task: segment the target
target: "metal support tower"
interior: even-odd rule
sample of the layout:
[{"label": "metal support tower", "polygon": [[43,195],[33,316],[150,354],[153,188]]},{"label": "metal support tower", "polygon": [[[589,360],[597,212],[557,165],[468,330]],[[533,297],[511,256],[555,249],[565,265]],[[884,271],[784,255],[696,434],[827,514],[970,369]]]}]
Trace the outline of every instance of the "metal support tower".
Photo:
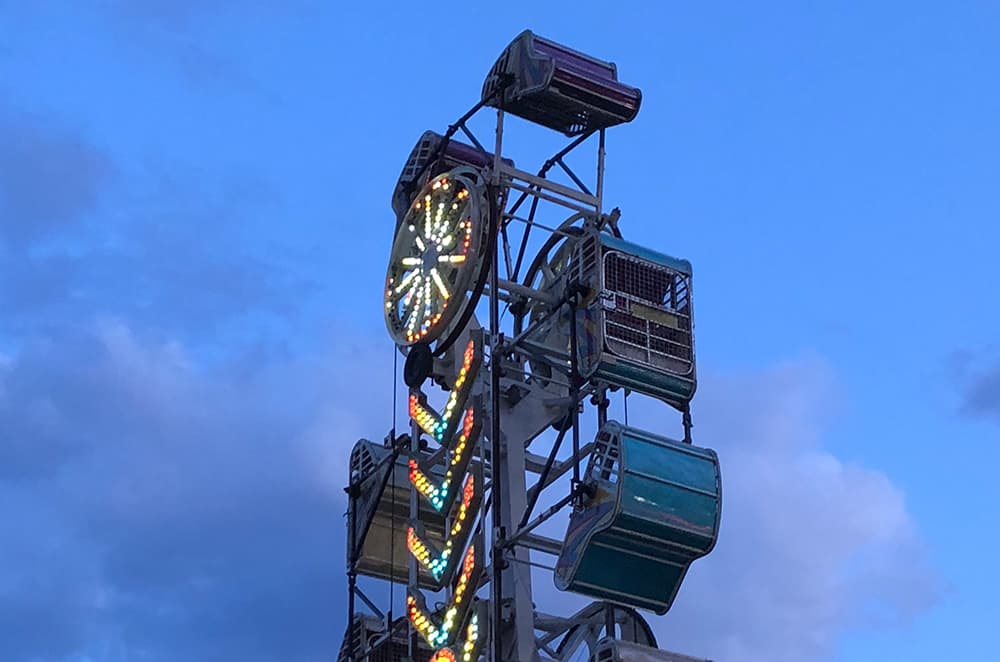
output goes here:
[{"label": "metal support tower", "polygon": [[[598,428],[608,423],[609,391],[635,388],[634,382],[622,383],[615,374],[581,366],[581,357],[597,351],[577,330],[599,293],[585,281],[578,249],[591,237],[606,236],[620,242],[619,210],[605,211],[606,128],[631,120],[638,111],[639,91],[619,83],[615,67],[524,32],[505,52],[487,79],[481,100],[439,135],[426,133],[414,149],[396,189],[397,234],[408,231],[403,221],[419,190],[444,173],[471,171],[484,182],[486,230],[481,257],[483,263],[462,292],[451,292],[432,267],[423,296],[439,287],[443,297],[467,297],[466,306],[430,345],[419,340],[437,318],[394,320],[396,334],[407,333],[407,370],[422,373],[410,386],[411,407],[418,385],[430,377],[439,384],[459,384],[462,349],[485,317],[486,355],[473,390],[484,406],[483,440],[474,449],[490,494],[478,523],[489,544],[488,564],[481,583],[466,590],[488,602],[490,644],[482,653],[493,662],[539,662],[571,660],[582,650],[593,656],[604,642],[622,640],[656,653],[657,660],[682,660],[656,649],[656,640],[644,618],[628,605],[599,601],[569,617],[542,613],[533,601],[532,568],[553,569],[534,556],[560,557],[564,542],[539,534],[539,527],[594,497],[594,485],[580,466],[598,447],[581,439],[581,415],[589,401]],[[352,462],[349,511],[351,524],[348,560],[350,625],[341,658],[378,660],[375,649],[393,639],[402,622],[380,612],[356,583],[359,574],[405,583],[409,593],[419,592],[427,581],[416,554],[406,554],[405,572],[400,569],[395,538],[384,544],[390,561],[372,551],[366,571],[359,571],[364,541],[379,513],[396,512],[396,474],[403,457],[418,458],[428,467],[450,461],[455,452],[440,439],[441,447],[428,450],[422,436],[429,429],[413,416],[407,436],[388,439],[380,460]],[[511,115],[566,133],[567,143],[531,171],[517,168],[504,149]],[[510,73],[518,58],[533,54],[549,58],[551,90],[540,88],[547,97],[511,94],[512,86],[526,84]],[[452,240],[439,238],[437,248],[424,248],[427,239],[415,239],[423,253],[392,258],[419,271],[449,258],[442,247]],[[367,643],[362,626],[355,626],[356,597],[381,617],[381,634]],[[494,112],[492,151],[486,148],[469,124],[483,111]],[[693,352],[691,348],[691,385],[685,399],[660,398],[682,412],[686,444],[691,444],[688,401],[693,393]],[[407,522],[419,522],[423,511],[417,489],[411,488],[405,501]],[[413,661],[426,654],[411,629],[405,643],[406,656]],[[569,326],[565,342],[538,342],[539,332]],[[389,293],[400,292],[413,275],[388,278]],[[586,146],[592,147],[585,173],[579,165]],[[445,511],[443,531],[454,528],[454,516]],[[429,192],[426,223],[432,224]],[[392,506],[385,506],[385,493],[392,492]],[[371,494],[360,509],[364,488]],[[606,99],[593,91],[602,84]],[[555,428],[554,438],[541,435]]]}]

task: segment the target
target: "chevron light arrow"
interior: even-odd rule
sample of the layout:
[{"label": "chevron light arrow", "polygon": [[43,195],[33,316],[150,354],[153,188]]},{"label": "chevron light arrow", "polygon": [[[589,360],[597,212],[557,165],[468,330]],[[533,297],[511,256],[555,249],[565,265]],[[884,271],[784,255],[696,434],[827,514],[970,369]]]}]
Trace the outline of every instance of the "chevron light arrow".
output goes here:
[{"label": "chevron light arrow", "polygon": [[[449,513],[456,499],[458,483],[463,480],[472,455],[472,448],[478,440],[481,429],[481,418],[478,414],[482,409],[482,397],[477,395],[467,409],[466,404],[482,362],[482,337],[478,333],[469,341],[464,352],[462,364],[443,412],[439,414],[427,405],[426,395],[418,389],[411,390],[409,402],[409,413],[419,427],[432,436],[447,449],[443,480],[434,481],[429,477],[431,468],[411,457],[408,464],[410,482],[437,512]],[[464,411],[461,433],[456,437],[460,411]]]},{"label": "chevron light arrow", "polygon": [[463,354],[463,362],[442,413],[438,413],[427,405],[425,394],[418,388],[412,389],[409,398],[409,414],[426,433],[434,437],[437,442],[442,443],[454,435],[458,422],[457,412],[462,411],[482,363],[481,338],[474,336],[468,343]]},{"label": "chevron light arrow", "polygon": [[463,428],[447,456],[445,473],[441,481],[434,481],[430,476],[430,467],[411,457],[409,461],[409,477],[412,484],[437,512],[449,512],[457,495],[457,486],[464,476],[471,460],[473,447],[478,439],[482,425],[476,412],[481,410],[481,397],[475,397],[473,406],[466,411]]},{"label": "chevron light arrow", "polygon": [[451,582],[457,559],[466,545],[482,500],[482,471],[480,467],[474,472],[467,475],[462,492],[462,498],[453,509],[450,520],[451,524],[443,549],[438,549],[426,534],[423,524],[418,521],[411,520],[407,533],[407,546],[411,553],[429,571],[440,587]]},{"label": "chevron light arrow", "polygon": [[466,627],[464,640],[451,646],[437,649],[429,662],[475,662],[479,657],[481,647],[486,639],[483,635],[488,622],[486,607],[488,603],[481,601],[477,601],[473,608]]},{"label": "chevron light arrow", "polygon": [[412,625],[430,646],[435,649],[453,645],[463,627],[466,623],[483,568],[482,557],[483,541],[479,532],[464,554],[461,571],[456,575],[452,588],[450,602],[436,616],[428,611],[424,596],[419,590],[411,588],[407,590],[407,614]]}]

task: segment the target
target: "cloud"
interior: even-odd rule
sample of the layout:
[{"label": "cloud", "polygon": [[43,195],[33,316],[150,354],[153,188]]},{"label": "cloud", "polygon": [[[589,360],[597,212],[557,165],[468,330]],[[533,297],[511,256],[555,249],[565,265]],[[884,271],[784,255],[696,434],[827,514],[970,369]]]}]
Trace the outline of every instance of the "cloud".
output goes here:
[{"label": "cloud", "polygon": [[[719,544],[710,556],[695,563],[670,614],[655,623],[661,647],[720,660],[795,662],[831,660],[840,635],[855,628],[903,627],[938,600],[941,584],[928,564],[923,544],[902,493],[882,472],[842,461],[823,448],[826,424],[837,412],[828,405],[838,399],[829,370],[820,362],[812,360],[780,366],[759,374],[704,376],[695,411],[695,442],[718,450],[723,466],[723,520]],[[635,405],[633,423],[652,430],[663,429],[662,409]]]},{"label": "cloud", "polygon": [[5,146],[0,152],[0,240],[16,248],[20,248],[61,228],[74,224],[97,208],[101,195],[114,173],[113,163],[105,152],[83,136],[34,116],[0,113],[0,144]]},{"label": "cloud", "polygon": [[215,182],[209,173],[201,173],[201,181],[171,174],[181,168],[174,166],[152,176],[131,178],[107,196],[117,211],[100,215],[101,222],[81,237],[52,229],[46,250],[0,253],[0,310],[0,333],[15,336],[45,333],[72,320],[104,314],[158,326],[163,332],[184,339],[198,338],[215,343],[238,331],[237,322],[257,330],[295,316],[320,288],[314,279],[302,273],[297,263],[272,244],[262,249],[253,243],[270,231],[255,227],[256,220],[278,208],[277,195],[253,174],[229,173]]},{"label": "cloud", "polygon": [[[989,361],[971,352],[960,352],[953,357],[953,364],[961,386],[961,394],[960,411],[965,415],[975,418],[991,419],[1000,422],[1000,361]],[[985,366],[977,369],[973,368],[973,364]]]},{"label": "cloud", "polygon": [[72,653],[91,636],[92,619],[88,617],[96,594],[97,582],[89,555],[72,534],[73,524],[52,494],[25,491],[0,480],[0,502],[3,506],[0,522],[0,537],[4,542],[0,550],[0,658],[17,662],[23,660],[58,660]]},{"label": "cloud", "polygon": [[[137,2],[128,0],[106,0],[105,6],[123,19],[140,23],[152,24],[164,29],[177,30],[187,30],[198,24],[220,16],[237,16],[252,13],[271,13],[277,11],[274,4],[261,0],[204,0],[200,1],[184,0],[142,0]],[[313,4],[302,0],[296,0],[290,4],[298,8]]]},{"label": "cloud", "polygon": [[[378,437],[389,425],[388,397],[391,354],[388,344],[339,332],[338,341],[309,356],[245,355],[206,365],[181,344],[112,319],[26,344],[0,364],[0,464],[15,468],[0,476],[0,502],[5,504],[1,535],[15,543],[0,550],[0,616],[0,660],[65,660],[82,652],[101,660],[328,660],[340,644],[344,610],[342,492],[349,450],[358,436]],[[820,362],[802,362],[747,375],[705,375],[696,412],[696,442],[718,449],[723,462],[725,499],[722,538],[712,556],[696,562],[670,615],[651,619],[663,648],[727,661],[817,662],[830,659],[840,635],[855,628],[902,627],[936,600],[939,588],[902,492],[881,472],[841,461],[824,449],[830,401],[837,401],[831,377]],[[554,591],[547,576],[535,585],[540,607],[565,614],[583,600]],[[631,399],[631,423],[662,432],[664,409]]]},{"label": "cloud", "polygon": [[232,46],[217,39],[220,30],[229,34],[238,33],[258,21],[270,32],[279,21],[301,19],[323,9],[323,5],[312,0],[289,0],[280,4],[263,0],[207,0],[200,2],[185,0],[105,0],[100,7],[100,15],[114,31],[117,40],[135,45],[139,57],[154,56],[153,63],[160,59],[170,63],[187,82],[204,94],[215,96],[222,90],[251,95],[258,104],[280,102],[280,97],[261,83],[242,55],[232,52]]},{"label": "cloud", "polygon": [[364,379],[365,372],[392,361],[389,349],[366,341],[340,344],[309,360],[234,360],[210,370],[199,364],[180,344],[146,338],[121,322],[105,321],[86,330],[23,346],[0,371],[0,465],[13,467],[0,477],[4,547],[0,552],[0,616],[0,652],[0,660],[60,660],[84,652],[98,659],[199,660],[326,660],[339,644],[343,625],[343,494],[347,454],[360,433],[387,428],[387,415],[377,396],[387,387]]}]

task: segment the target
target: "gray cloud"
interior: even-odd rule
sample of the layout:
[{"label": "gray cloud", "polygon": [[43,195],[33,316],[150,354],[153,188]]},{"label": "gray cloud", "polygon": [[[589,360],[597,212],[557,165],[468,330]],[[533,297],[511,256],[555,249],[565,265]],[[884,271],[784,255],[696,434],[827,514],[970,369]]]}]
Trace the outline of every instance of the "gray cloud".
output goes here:
[{"label": "gray cloud", "polygon": [[59,660],[77,650],[93,635],[91,612],[97,584],[88,551],[72,533],[74,527],[58,500],[51,493],[27,491],[0,480],[0,503],[4,504],[3,516],[0,520],[0,538],[5,542],[0,548],[0,642],[0,658],[7,660]]},{"label": "gray cloud", "polygon": [[324,7],[313,0],[290,0],[280,3],[264,1],[208,0],[203,2],[159,0],[104,0],[99,11],[119,40],[137,46],[137,53],[142,57],[153,55],[171,63],[186,80],[203,92],[215,95],[222,89],[253,95],[257,103],[274,103],[279,99],[270,89],[266,88],[239,57],[227,51],[216,37],[219,29],[236,30],[256,19],[268,25],[277,20],[301,18]]},{"label": "gray cloud", "polygon": [[142,0],[137,2],[128,0],[105,0],[104,6],[124,20],[154,25],[168,30],[185,30],[215,17],[235,14],[284,12],[286,4],[294,5],[298,9],[314,4],[303,0],[299,0],[279,6],[262,0],[204,0],[200,1],[182,0]]},{"label": "gray cloud", "polygon": [[[368,344],[340,345],[306,361],[234,362],[208,371],[177,344],[143,338],[121,323],[109,321],[89,330],[30,345],[0,364],[0,452],[4,466],[13,454],[19,468],[0,476],[4,507],[3,538],[15,542],[0,549],[0,616],[0,651],[0,660],[62,660],[72,652],[94,654],[98,659],[201,660],[327,660],[339,644],[343,625],[342,488],[348,451],[361,432],[388,426],[380,407],[358,407],[358,402],[378,402],[379,387],[354,377],[392,360],[387,347]],[[29,411],[44,409],[43,425]]]},{"label": "gray cloud", "polygon": [[[68,249],[60,243],[45,250],[0,252],[0,309],[0,332],[12,336],[46,333],[72,319],[85,319],[96,314],[114,315],[159,326],[163,332],[181,338],[198,338],[209,343],[226,340],[236,324],[281,321],[297,314],[319,287],[274,246],[267,246],[267,256],[252,243],[266,232],[254,233],[254,220],[278,208],[276,194],[251,175],[230,174],[222,181],[209,184],[175,177],[168,171],[154,178],[138,179],[108,195],[115,206],[115,214],[102,214],[100,226],[83,238],[75,238]],[[63,238],[52,228],[52,237]]]},{"label": "gray cloud", "polygon": [[0,113],[0,143],[5,146],[0,152],[0,239],[12,246],[20,248],[65,226],[73,224],[96,209],[103,192],[114,172],[111,161],[104,151],[80,135],[35,117]]},{"label": "gray cloud", "polygon": [[985,358],[969,352],[964,352],[955,355],[953,362],[960,381],[961,395],[960,411],[965,415],[972,417],[990,419],[1000,422],[1000,362],[986,360]]}]

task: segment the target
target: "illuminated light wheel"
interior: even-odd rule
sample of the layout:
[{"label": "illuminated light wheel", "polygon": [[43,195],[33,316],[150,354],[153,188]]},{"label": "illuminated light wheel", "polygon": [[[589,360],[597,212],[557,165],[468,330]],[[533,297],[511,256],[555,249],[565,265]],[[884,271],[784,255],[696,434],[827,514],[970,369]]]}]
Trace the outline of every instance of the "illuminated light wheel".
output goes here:
[{"label": "illuminated light wheel", "polygon": [[469,168],[457,168],[430,180],[415,197],[396,234],[387,271],[384,309],[387,328],[396,345],[408,347],[420,342],[430,344],[442,338],[434,350],[438,355],[452,339],[447,332],[464,323],[481,293],[486,272],[484,255],[490,243],[486,188],[477,172]]}]

